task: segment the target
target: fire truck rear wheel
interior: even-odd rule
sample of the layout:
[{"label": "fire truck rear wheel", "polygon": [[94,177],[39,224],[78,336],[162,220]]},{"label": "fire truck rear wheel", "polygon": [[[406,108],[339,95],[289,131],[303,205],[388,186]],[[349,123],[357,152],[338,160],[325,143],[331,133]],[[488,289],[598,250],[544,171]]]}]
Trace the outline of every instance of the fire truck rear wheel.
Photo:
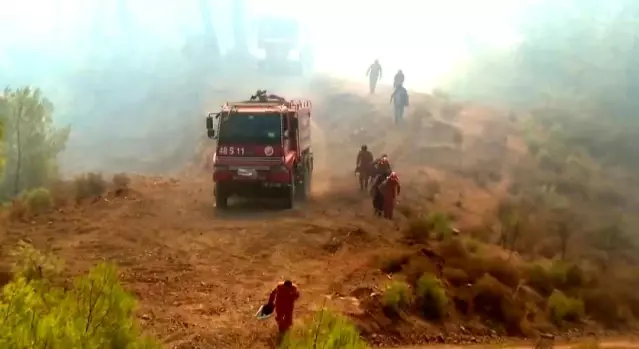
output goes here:
[{"label": "fire truck rear wheel", "polygon": [[215,188],[215,196],[216,208],[221,209],[226,209],[228,206],[228,196],[227,194],[221,185],[216,183]]},{"label": "fire truck rear wheel", "polygon": [[295,197],[296,193],[295,182],[296,181],[292,180],[290,186],[286,188],[284,208],[287,209],[292,209],[294,206]]},{"label": "fire truck rear wheel", "polygon": [[303,168],[301,176],[302,176],[301,182],[296,191],[296,195],[299,200],[306,200],[310,192],[310,180],[311,182],[310,172],[307,166]]}]

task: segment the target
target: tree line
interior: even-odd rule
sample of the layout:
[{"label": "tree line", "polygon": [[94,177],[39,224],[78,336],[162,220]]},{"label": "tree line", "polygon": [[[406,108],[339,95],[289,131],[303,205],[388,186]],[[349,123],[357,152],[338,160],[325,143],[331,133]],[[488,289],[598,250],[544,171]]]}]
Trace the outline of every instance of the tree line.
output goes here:
[{"label": "tree line", "polygon": [[6,88],[0,96],[0,151],[0,201],[6,201],[16,197],[24,192],[47,185],[58,178],[57,155],[63,151],[71,131],[70,126],[59,128],[54,126],[52,115],[54,110],[53,105],[42,93],[38,88],[24,87],[16,89]]}]

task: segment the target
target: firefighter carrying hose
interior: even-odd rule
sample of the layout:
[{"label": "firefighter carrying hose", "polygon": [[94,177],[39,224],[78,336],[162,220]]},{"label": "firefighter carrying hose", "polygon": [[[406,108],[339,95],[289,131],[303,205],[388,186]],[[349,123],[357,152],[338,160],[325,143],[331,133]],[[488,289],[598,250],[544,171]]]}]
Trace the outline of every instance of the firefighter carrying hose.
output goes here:
[{"label": "firefighter carrying hose", "polygon": [[280,335],[284,335],[289,330],[293,323],[293,317],[294,305],[300,294],[298,289],[289,279],[284,282],[279,284],[271,293],[267,304],[270,307],[274,307],[276,315],[276,322],[277,322]]}]

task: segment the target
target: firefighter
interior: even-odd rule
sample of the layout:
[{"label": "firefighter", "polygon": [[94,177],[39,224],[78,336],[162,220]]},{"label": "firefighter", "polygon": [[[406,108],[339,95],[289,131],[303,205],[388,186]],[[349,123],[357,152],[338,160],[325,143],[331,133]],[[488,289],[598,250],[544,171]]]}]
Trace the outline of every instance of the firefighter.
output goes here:
[{"label": "firefighter", "polygon": [[400,189],[401,189],[398,176],[395,172],[391,172],[389,176],[379,185],[380,192],[382,192],[383,198],[383,217],[392,220],[397,197],[400,193]]},{"label": "firefighter", "polygon": [[392,172],[390,163],[386,154],[383,154],[380,158],[375,161],[374,169],[375,177],[372,184],[371,189],[371,193],[373,206],[375,215],[382,216],[383,212],[383,205],[384,203],[383,192],[380,187],[380,186],[384,181]]},{"label": "firefighter", "polygon": [[405,78],[403,73],[401,69],[400,68],[394,77],[394,81],[393,86],[395,88],[400,85],[403,85]]},{"label": "firefighter", "polygon": [[386,175],[391,173],[389,172],[392,172],[390,163],[386,154],[383,154],[380,158],[376,160],[374,164],[374,168],[375,176],[383,175],[386,174]]},{"label": "firefighter", "polygon": [[293,323],[293,314],[295,301],[299,298],[300,295],[298,289],[289,279],[284,282],[279,284],[271,293],[267,304],[274,307],[276,314],[276,322],[277,322],[280,335],[284,335],[289,330]]},{"label": "firefighter", "polygon": [[383,215],[384,204],[384,200],[383,193],[380,186],[386,179],[391,172],[379,172],[375,178],[371,186],[371,191],[372,203],[375,215],[379,217]]},{"label": "firefighter", "polygon": [[376,86],[379,80],[381,80],[382,76],[382,68],[378,60],[376,59],[373,64],[369,67],[366,74],[369,78],[369,86],[370,94],[374,94],[376,89]]},{"label": "firefighter", "polygon": [[370,179],[372,176],[372,169],[374,161],[373,154],[368,150],[367,145],[362,145],[361,149],[357,155],[356,164],[356,173],[358,173],[358,177],[360,186],[360,190],[362,191],[367,190]]},{"label": "firefighter", "polygon": [[409,97],[407,91],[400,83],[395,89],[391,96],[390,101],[394,106],[394,114],[395,124],[399,123],[403,120],[403,116],[405,107],[409,105]]}]

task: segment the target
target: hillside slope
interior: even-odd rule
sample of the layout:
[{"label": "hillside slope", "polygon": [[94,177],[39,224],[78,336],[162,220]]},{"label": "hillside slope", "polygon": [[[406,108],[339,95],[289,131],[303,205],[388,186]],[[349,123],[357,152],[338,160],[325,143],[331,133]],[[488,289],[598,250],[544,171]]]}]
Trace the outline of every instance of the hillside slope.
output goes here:
[{"label": "hillside slope", "polygon": [[[318,82],[306,88],[316,107],[313,115],[316,125],[314,151],[319,159],[311,200],[291,211],[275,211],[260,203],[237,202],[230,211],[222,213],[214,209],[210,175],[201,164],[189,167],[188,175],[174,177],[132,176],[131,191],[126,197],[112,197],[88,204],[66,206],[53,213],[22,221],[4,221],[0,231],[2,244],[7,250],[22,238],[38,248],[54,252],[65,260],[70,274],[80,273],[99,260],[115,261],[120,267],[123,280],[140,301],[139,316],[146,329],[155,333],[171,348],[258,348],[272,346],[274,326],[271,322],[256,322],[253,314],[277,281],[290,277],[301,287],[302,296],[296,316],[302,318],[325,305],[352,314],[363,311],[351,295],[378,288],[389,278],[386,274],[369,266],[373,257],[397,248],[400,224],[407,219],[401,215],[395,223],[372,217],[369,198],[357,190],[352,166],[360,145],[366,143],[377,155],[387,152],[404,185],[401,205],[417,210],[425,206],[429,182],[438,181],[443,183],[435,206],[457,215],[456,226],[463,230],[479,224],[486,212],[494,210],[507,179],[481,184],[464,174],[498,158],[502,161],[518,151],[509,138],[508,119],[495,112],[479,107],[441,114],[444,102],[430,96],[414,96],[405,125],[392,126],[387,89],[374,96],[353,92],[354,88],[329,82]],[[205,158],[210,148],[205,144],[196,159]],[[464,202],[463,208],[457,204],[461,196]]]}]

